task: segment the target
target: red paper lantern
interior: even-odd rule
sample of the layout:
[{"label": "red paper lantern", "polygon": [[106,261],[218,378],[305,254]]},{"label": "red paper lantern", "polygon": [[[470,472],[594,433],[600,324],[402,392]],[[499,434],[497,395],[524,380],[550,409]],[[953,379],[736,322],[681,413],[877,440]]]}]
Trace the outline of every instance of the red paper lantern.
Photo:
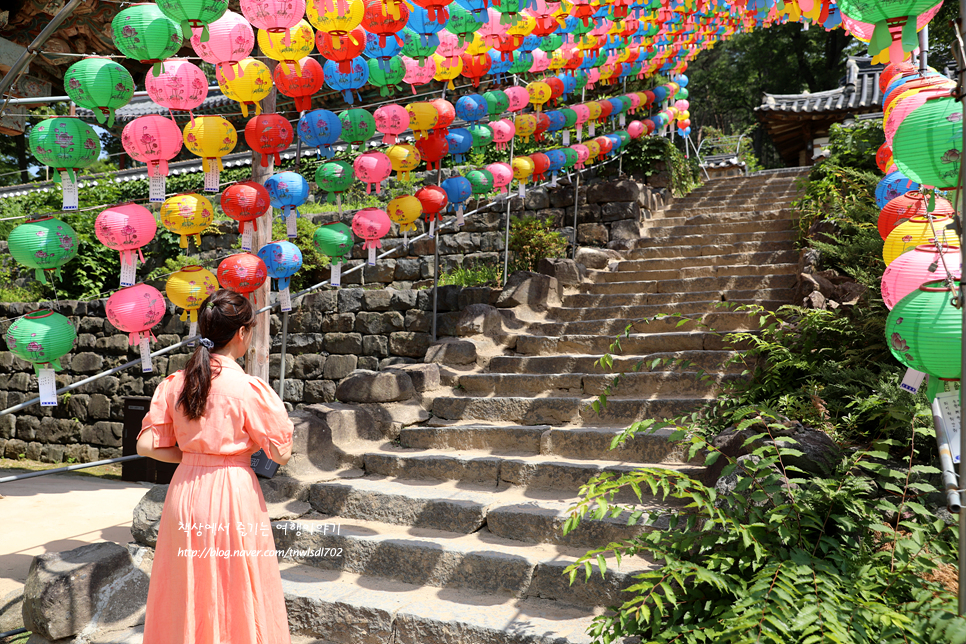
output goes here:
[{"label": "red paper lantern", "polygon": [[545,174],[549,169],[550,165],[550,161],[546,154],[538,153],[540,152],[529,155],[534,164],[533,176],[535,180],[545,180]]},{"label": "red paper lantern", "polygon": [[252,294],[265,283],[268,276],[266,265],[262,259],[252,253],[241,253],[225,258],[217,267],[217,280],[222,287],[250,298],[254,301]]},{"label": "red paper lantern", "polygon": [[338,63],[338,69],[341,74],[348,74],[352,72],[352,60],[361,55],[365,48],[366,39],[365,32],[361,27],[357,27],[344,36],[334,35],[322,30],[316,31],[316,46],[324,58]]},{"label": "red paper lantern", "polygon": [[416,147],[419,152],[422,159],[426,161],[428,170],[439,169],[441,159],[448,154],[449,148],[448,140],[437,129],[433,134],[415,142]]},{"label": "red paper lantern", "polygon": [[[885,240],[894,228],[915,216],[925,217],[927,213],[928,197],[915,190],[898,196],[892,199],[882,208],[878,222],[878,229],[881,237]],[[937,196],[935,200],[935,208],[932,214],[937,217],[951,216],[955,213],[951,203],[944,198]]]},{"label": "red paper lantern", "polygon": [[[242,240],[242,249],[248,251],[252,250],[251,245],[252,229],[257,230],[257,218],[265,214],[271,207],[271,201],[269,192],[262,184],[251,181],[245,181],[230,186],[222,193],[220,203],[225,215],[232,219],[239,222],[239,233],[243,235]],[[245,226],[245,222],[252,222],[252,226]]]},{"label": "red paper lantern", "polygon": [[455,108],[453,104],[447,100],[440,98],[428,102],[436,108],[438,115],[437,122],[433,129],[435,133],[440,134],[445,137],[448,132],[448,127],[452,124],[456,117]]},{"label": "red paper lantern", "polygon": [[300,60],[294,65],[280,65],[276,66],[273,76],[275,86],[281,94],[293,98],[295,102],[296,109],[301,112],[311,110],[311,97],[320,90],[324,82],[324,74],[322,66],[314,59],[309,56]]},{"label": "red paper lantern", "polygon": [[480,79],[488,73],[492,64],[492,60],[489,55],[484,54],[480,55],[475,55],[465,52],[460,55],[463,65],[461,73],[464,77],[471,80],[474,87],[479,87]]},{"label": "red paper lantern", "polygon": [[267,168],[270,154],[277,165],[281,163],[279,152],[288,148],[292,144],[294,132],[288,120],[277,114],[262,114],[249,120],[245,128],[245,139],[252,150],[259,153],[261,166]]}]

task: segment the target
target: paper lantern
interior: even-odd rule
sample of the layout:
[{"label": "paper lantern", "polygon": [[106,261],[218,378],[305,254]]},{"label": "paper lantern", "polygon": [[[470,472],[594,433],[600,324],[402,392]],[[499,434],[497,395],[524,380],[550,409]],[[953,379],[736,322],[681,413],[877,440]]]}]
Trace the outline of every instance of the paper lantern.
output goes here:
[{"label": "paper lantern", "polygon": [[379,152],[367,152],[357,157],[353,164],[355,175],[361,181],[366,184],[366,191],[369,195],[373,184],[377,195],[381,193],[381,182],[388,178],[392,170],[392,164],[389,158],[386,154]]},{"label": "paper lantern", "polygon": [[440,169],[441,165],[441,159],[448,154],[448,143],[446,137],[439,132],[435,132],[434,134],[416,141],[416,146],[422,159],[427,163],[427,170]]},{"label": "paper lantern", "polygon": [[546,154],[540,153],[533,153],[529,156],[534,165],[534,169],[533,176],[535,180],[545,180],[545,173],[550,169],[550,161]]},{"label": "paper lantern", "polygon": [[[888,202],[881,211],[878,223],[878,230],[884,241],[895,227],[914,216],[927,216],[928,198],[916,190],[898,196]],[[953,216],[954,210],[949,201],[942,197],[936,196],[935,201],[935,208],[932,214],[936,216]]]},{"label": "paper lantern", "polygon": [[316,35],[316,45],[324,58],[337,64],[339,73],[348,74],[352,72],[351,65],[352,61],[363,53],[366,43],[365,31],[360,27],[356,27],[347,34],[335,36],[320,30]]},{"label": "paper lantern", "polygon": [[941,378],[959,380],[961,376],[962,311],[951,304],[958,293],[960,280],[956,280],[951,289],[940,282],[930,282],[922,285],[898,302],[889,314],[886,323],[886,338],[893,356],[907,367]]},{"label": "paper lantern", "polygon": [[315,34],[306,20],[300,20],[289,29],[275,32],[263,29],[259,30],[257,40],[261,53],[271,59],[279,62],[278,68],[282,68],[286,72],[292,71],[292,68],[297,68],[297,61],[305,58],[313,52],[316,42]]},{"label": "paper lantern", "polygon": [[265,245],[257,253],[258,257],[265,263],[268,276],[275,280],[275,287],[279,294],[280,309],[284,312],[292,310],[290,290],[291,277],[302,267],[303,257],[299,248],[294,244],[288,241],[280,240]]},{"label": "paper lantern", "polygon": [[208,95],[208,84],[205,74],[199,67],[184,59],[169,59],[165,61],[163,70],[159,75],[147,74],[145,81],[145,87],[151,100],[172,112],[177,111],[185,111],[189,112],[201,105]]},{"label": "paper lantern", "polygon": [[62,185],[63,193],[63,210],[76,210],[78,206],[78,193],[76,176],[74,170],[89,166],[98,159],[101,149],[99,138],[92,127],[74,117],[53,117],[42,121],[31,128],[29,139],[30,150],[34,157],[54,170],[53,177],[54,182]]},{"label": "paper lantern", "polygon": [[294,99],[296,110],[303,112],[310,109],[312,96],[324,85],[324,73],[321,65],[311,57],[305,57],[286,67],[278,64],[273,73],[273,78],[275,86],[280,93]]},{"label": "paper lantern", "polygon": [[216,70],[220,70],[229,80],[235,77],[235,69],[240,61],[251,56],[256,41],[254,32],[248,20],[241,15],[229,10],[221,17],[208,25],[210,38],[204,43],[201,39],[201,31],[195,32],[190,39],[191,45],[196,54],[204,61],[216,65]]},{"label": "paper lantern", "polygon": [[296,36],[290,32],[297,28],[307,9],[305,0],[243,0],[240,4],[242,12],[247,20],[256,28],[266,31],[274,37],[280,36],[280,43],[287,47]]},{"label": "paper lantern", "polygon": [[525,141],[529,141],[530,136],[535,132],[537,121],[535,116],[531,114],[520,114],[515,117],[514,122],[515,135]]},{"label": "paper lantern", "polygon": [[170,301],[183,310],[180,316],[180,320],[189,322],[189,336],[196,336],[197,329],[198,310],[205,299],[218,290],[219,285],[214,274],[201,266],[194,265],[183,268],[169,277],[166,283],[165,293]]},{"label": "paper lantern", "polygon": [[358,211],[354,216],[352,222],[352,230],[359,237],[365,240],[363,250],[368,250],[368,264],[373,267],[376,263],[376,250],[381,248],[381,239],[391,229],[391,221],[385,211],[375,208],[368,208]]},{"label": "paper lantern", "polygon": [[[230,186],[222,193],[220,201],[223,212],[231,219],[239,222],[239,232],[242,236],[241,248],[249,253],[252,249],[253,230],[257,230],[257,219],[266,213],[271,206],[271,199],[268,191],[262,184],[252,181],[243,181]],[[251,222],[251,226],[246,226],[246,222]]]},{"label": "paper lantern", "polygon": [[473,138],[471,133],[466,128],[452,128],[446,136],[448,148],[448,153],[453,156],[454,160],[458,163],[465,162],[467,154],[473,146]]},{"label": "paper lantern", "polygon": [[340,113],[339,118],[341,122],[341,139],[352,145],[360,145],[360,150],[364,148],[366,142],[374,136],[376,129],[376,124],[374,118],[367,110],[361,109],[350,109]]},{"label": "paper lantern", "polygon": [[877,185],[875,193],[877,206],[881,209],[885,207],[889,201],[912,190],[916,190],[921,186],[898,170],[885,176]]},{"label": "paper lantern", "polygon": [[493,143],[494,137],[492,127],[478,123],[477,123],[469,126],[467,129],[471,134],[473,141],[472,147],[475,149],[480,150]]},{"label": "paper lantern", "polygon": [[261,108],[260,101],[269,95],[273,86],[271,73],[267,65],[253,58],[246,58],[238,63],[239,71],[235,77],[230,79],[221,71],[216,71],[216,77],[220,88],[225,96],[239,103],[243,116],[248,117],[248,104],[254,104],[256,116],[261,114]]},{"label": "paper lantern", "polygon": [[320,226],[314,234],[313,241],[317,249],[330,258],[330,286],[341,286],[341,266],[347,261],[346,257],[351,251],[353,244],[352,231],[348,226],[340,222]]},{"label": "paper lantern", "polygon": [[959,239],[953,230],[947,230],[946,226],[952,222],[952,217],[934,217],[931,222],[927,217],[914,216],[907,221],[896,226],[888,236],[883,247],[883,257],[887,266],[893,262],[899,255],[911,251],[916,247],[928,243],[934,239],[943,244],[959,244]]},{"label": "paper lantern", "polygon": [[513,172],[512,168],[508,163],[498,163],[487,164],[486,169],[493,177],[493,188],[498,190],[502,194],[508,193],[508,187],[513,177]]},{"label": "paper lantern", "polygon": [[338,116],[332,112],[322,109],[310,111],[301,117],[298,124],[298,135],[304,144],[313,147],[318,147],[320,157],[332,158],[333,154],[331,147],[341,136],[342,130],[342,123]]},{"label": "paper lantern", "polygon": [[411,171],[416,169],[421,161],[421,157],[419,152],[415,146],[407,144],[395,144],[386,149],[386,154],[390,161],[392,169],[397,172],[398,179],[402,181],[411,181]]},{"label": "paper lantern", "polygon": [[61,372],[60,358],[72,350],[76,339],[76,332],[69,319],[62,315],[46,309],[42,309],[27,313],[13,322],[7,330],[5,336],[7,347],[14,355],[33,364],[37,375],[41,377],[41,369],[51,369]]},{"label": "paper lantern", "polygon": [[367,61],[359,56],[352,59],[350,63],[351,72],[343,73],[339,71],[339,63],[330,60],[326,61],[323,67],[326,85],[337,91],[342,92],[343,98],[350,105],[354,103],[353,90],[360,90],[369,81],[369,67]]},{"label": "paper lantern", "polygon": [[78,251],[79,240],[74,230],[66,223],[52,217],[44,217],[21,224],[12,230],[7,240],[10,253],[17,262],[35,270],[35,278],[42,283],[47,284],[45,272],[51,273],[51,278],[61,278],[60,267],[75,257]]},{"label": "paper lantern", "polygon": [[369,83],[376,87],[380,87],[380,96],[391,96],[397,88],[396,86],[403,81],[406,71],[404,62],[397,58],[393,58],[389,60],[388,65],[373,59],[368,60],[369,72]]},{"label": "paper lantern", "polygon": [[78,105],[92,110],[98,123],[113,127],[115,120],[115,110],[129,103],[134,93],[134,81],[129,72],[119,64],[109,59],[89,57],[72,64],[64,74],[64,86],[71,99]]},{"label": "paper lantern", "polygon": [[508,144],[513,138],[516,132],[516,128],[513,122],[508,119],[503,119],[489,123],[492,131],[493,141],[497,150],[505,150]]},{"label": "paper lantern", "polygon": [[138,256],[143,264],[145,260],[141,248],[153,240],[157,231],[157,225],[154,215],[145,207],[132,203],[127,203],[110,207],[99,214],[95,220],[95,233],[99,241],[107,247],[120,252],[121,273],[120,278],[120,286],[130,286],[134,284]]},{"label": "paper lantern", "polygon": [[149,177],[149,197],[151,202],[161,202],[164,198],[166,179],[168,172],[168,162],[179,154],[183,144],[181,131],[172,120],[156,115],[149,115],[136,118],[127,124],[122,131],[121,142],[124,149],[131,158],[146,164]]},{"label": "paper lantern", "polygon": [[[405,108],[397,104],[391,104],[382,106],[376,109],[373,115],[376,129],[380,132],[384,134],[383,143],[390,144],[396,143],[397,137],[409,128],[410,117]],[[375,2],[381,2],[381,0],[372,0]]]},{"label": "paper lantern", "polygon": [[435,62],[431,59],[426,59],[421,62],[411,57],[405,56],[400,56],[406,68],[406,73],[403,80],[411,85],[413,94],[416,94],[416,86],[426,84],[433,80],[435,73]]},{"label": "paper lantern", "polygon": [[956,188],[962,152],[962,105],[952,97],[931,99],[907,116],[897,130],[893,142],[895,161],[900,171],[917,183],[945,189]]},{"label": "paper lantern", "polygon": [[445,136],[448,132],[449,126],[454,122],[456,115],[454,105],[450,102],[444,99],[435,99],[429,102],[437,110],[437,121],[433,128],[434,133]]},{"label": "paper lantern", "polygon": [[180,248],[188,248],[188,236],[194,236],[196,244],[200,249],[201,241],[201,233],[212,223],[214,210],[210,201],[201,195],[193,193],[171,196],[162,204],[160,215],[161,223],[168,231],[180,236]]},{"label": "paper lantern", "polygon": [[299,215],[298,206],[304,204],[309,194],[309,184],[300,174],[293,172],[279,172],[265,181],[265,188],[269,194],[272,207],[284,210],[282,216],[286,222],[287,234],[290,239],[297,237],[296,219]]},{"label": "paper lantern", "polygon": [[410,126],[416,139],[418,140],[428,135],[430,131],[436,126],[439,116],[435,106],[427,102],[418,102],[407,105],[406,109],[409,114],[410,120]]},{"label": "paper lantern", "polygon": [[420,202],[422,211],[426,215],[426,220],[429,224],[428,237],[434,237],[436,226],[436,222],[442,220],[440,213],[445,209],[448,203],[448,199],[446,191],[442,187],[431,185],[420,188],[415,194],[415,198]]},{"label": "paper lantern", "polygon": [[218,192],[220,184],[220,172],[223,168],[222,157],[233,150],[237,142],[237,136],[234,126],[226,119],[220,116],[202,116],[185,125],[183,137],[185,145],[190,152],[202,158],[203,163],[204,179],[204,191],[209,192]]},{"label": "paper lantern", "polygon": [[392,200],[387,205],[386,211],[391,221],[400,225],[400,231],[403,235],[403,239],[404,247],[408,246],[408,234],[417,230],[415,222],[422,213],[422,206],[419,199],[414,196],[409,195],[405,195]]},{"label": "paper lantern", "polygon": [[251,149],[260,155],[260,165],[267,168],[270,161],[273,157],[276,164],[282,163],[279,152],[287,149],[293,141],[293,130],[288,120],[276,114],[265,114],[250,119],[246,124],[244,133],[246,141]]},{"label": "paper lantern", "polygon": [[484,169],[474,169],[466,174],[466,178],[470,183],[472,187],[472,194],[477,195],[483,195],[488,193],[492,190],[494,179],[491,173]]},{"label": "paper lantern", "polygon": [[465,202],[473,195],[473,186],[469,180],[461,176],[455,176],[443,181],[440,186],[446,193],[449,205],[454,208],[457,217],[456,222],[457,227],[464,225],[464,208]]},{"label": "paper lantern", "polygon": [[902,298],[916,290],[924,283],[947,279],[947,271],[956,279],[961,279],[961,254],[958,246],[946,246],[938,247],[934,244],[919,245],[910,252],[905,253],[896,258],[885,270],[881,279],[881,289],[885,306],[891,310]]},{"label": "paper lantern", "polygon": [[154,73],[161,73],[161,62],[177,53],[184,43],[180,25],[163,14],[156,4],[137,4],[119,11],[112,20],[113,41],[118,50],[126,56],[142,63],[154,65]]},{"label": "paper lantern", "polygon": [[263,260],[255,255],[247,252],[229,256],[220,262],[217,269],[217,279],[221,287],[250,298],[254,305],[256,301],[254,294],[265,282],[268,276],[266,266]]},{"label": "paper lantern", "polygon": [[326,198],[327,203],[337,203],[339,208],[339,214],[342,215],[341,194],[350,188],[355,178],[352,165],[344,161],[338,160],[324,163],[317,168],[315,179],[318,187],[327,193]]},{"label": "paper lantern", "polygon": [[409,18],[409,8],[403,3],[398,4],[398,10],[394,13],[387,11],[383,0],[365,0],[365,8],[361,23],[362,28],[378,37],[380,47],[385,47],[388,39],[396,40],[401,47],[403,41],[398,34],[406,25]]},{"label": "paper lantern", "polygon": [[163,295],[155,288],[146,284],[136,284],[116,291],[109,297],[105,305],[107,319],[116,329],[129,334],[129,345],[139,345],[142,362],[142,372],[149,373],[154,371],[150,355],[150,340],[156,340],[151,329],[161,322],[166,312],[166,304]]},{"label": "paper lantern", "polygon": [[205,42],[210,38],[208,25],[221,17],[227,10],[228,3],[220,0],[161,0],[157,2],[158,8],[168,17],[181,25],[182,31],[185,38],[190,38],[192,34],[192,29],[202,29],[200,39]]}]

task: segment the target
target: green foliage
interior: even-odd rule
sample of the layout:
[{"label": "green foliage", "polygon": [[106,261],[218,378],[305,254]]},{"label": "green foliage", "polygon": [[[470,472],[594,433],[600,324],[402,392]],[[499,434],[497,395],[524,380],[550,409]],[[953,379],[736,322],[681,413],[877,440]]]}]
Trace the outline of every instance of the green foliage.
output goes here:
[{"label": "green foliage", "polygon": [[461,266],[449,272],[440,274],[439,285],[456,285],[464,287],[486,286],[497,287],[502,286],[502,268],[498,266],[483,264],[472,266]]},{"label": "green foliage", "polygon": [[560,233],[553,230],[553,221],[549,218],[545,219],[534,216],[512,217],[509,246],[512,256],[509,268],[510,273],[517,271],[534,271],[541,259],[563,257],[569,241]]},{"label": "green foliage", "polygon": [[[926,496],[938,490],[926,480],[938,470],[915,463],[919,441],[931,442],[932,430],[917,428],[909,444],[884,440],[844,457],[829,477],[808,478],[788,461],[802,455],[791,438],[777,436],[786,428],[773,413],[747,408],[737,428],[753,434],[744,444],[754,449],[753,455],[737,461],[725,455],[699,434],[678,429],[672,435],[689,458],[703,453],[707,465],[724,465],[722,475],[735,477],[733,493],[723,493],[675,469],[643,468],[618,476],[607,472],[597,476],[581,489],[581,498],[564,527],[565,534],[577,527],[583,518],[627,517],[627,523],[671,527],[647,531],[636,538],[590,551],[567,569],[572,584],[580,570],[593,575],[593,562],[603,575],[609,554],[620,560],[632,555],[643,556],[661,567],[638,574],[624,604],[595,619],[590,631],[596,641],[610,643],[632,635],[646,642],[714,643],[731,644],[770,642],[777,644],[836,642],[843,644],[904,644],[966,641],[966,621],[956,615],[956,596],[944,582],[955,578],[956,529],[940,520],[924,504]],[[649,513],[613,501],[619,489],[643,502],[647,496],[661,501],[676,500],[686,510]],[[614,438],[614,448],[640,433],[652,432],[667,425],[648,420],[636,424]],[[890,450],[904,452],[903,465],[887,465]]]}]

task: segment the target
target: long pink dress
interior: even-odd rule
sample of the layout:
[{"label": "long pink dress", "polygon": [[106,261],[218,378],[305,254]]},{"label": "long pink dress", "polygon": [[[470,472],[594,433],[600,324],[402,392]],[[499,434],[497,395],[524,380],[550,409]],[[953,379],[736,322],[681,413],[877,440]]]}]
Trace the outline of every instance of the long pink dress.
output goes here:
[{"label": "long pink dress", "polygon": [[263,495],[249,464],[251,454],[261,448],[270,455],[269,443],[281,450],[292,443],[293,426],[280,399],[262,380],[249,376],[231,358],[215,355],[222,372],[213,379],[204,417],[189,421],[176,405],[183,383],[183,371],[168,377],[158,386],[140,432],[153,428],[155,448],[179,445],[184,454],[168,489],[162,513],[147,602],[143,644],[290,644],[290,636],[275,545]]}]

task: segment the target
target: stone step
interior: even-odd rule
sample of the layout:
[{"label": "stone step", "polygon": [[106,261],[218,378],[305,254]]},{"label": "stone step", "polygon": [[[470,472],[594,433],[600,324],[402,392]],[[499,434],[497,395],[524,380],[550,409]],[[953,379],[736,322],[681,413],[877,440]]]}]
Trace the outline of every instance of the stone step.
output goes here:
[{"label": "stone step", "polygon": [[643,237],[633,241],[634,248],[647,248],[658,247],[667,248],[679,246],[689,246],[715,244],[720,245],[738,242],[771,241],[784,241],[793,242],[797,237],[797,231],[785,230],[754,232],[728,232],[720,233],[709,230],[705,232],[695,234],[675,236]]},{"label": "stone step", "polygon": [[[781,251],[684,257],[629,260],[618,261],[617,272],[636,272],[655,269],[665,269],[725,265],[731,266],[738,265],[756,265],[792,263],[797,263],[800,254],[794,250]],[[591,276],[603,273],[613,273],[610,271],[590,271]],[[613,281],[611,280],[593,280],[597,281]]]},{"label": "stone step", "polygon": [[639,420],[672,418],[693,411],[707,401],[699,398],[670,398],[649,400],[631,399],[609,399],[605,410],[599,415],[590,407],[595,397],[571,396],[560,396],[536,398],[515,396],[480,398],[464,396],[441,396],[433,400],[433,416],[446,420],[472,420],[499,423],[517,423],[527,425],[546,424],[584,426],[626,426]]},{"label": "stone step", "polygon": [[[289,529],[286,522],[273,523],[276,550],[313,551],[331,549],[338,553],[334,556],[296,555],[293,561],[329,570],[338,570],[395,581],[444,589],[461,589],[503,596],[523,598],[533,595],[577,606],[607,606],[619,602],[620,591],[633,583],[633,574],[656,567],[640,558],[623,558],[619,566],[615,558],[609,561],[603,579],[598,572],[583,584],[568,585],[566,579],[558,580],[565,568],[587,551],[551,544],[526,543],[493,535],[485,527],[472,535],[425,528],[406,527],[359,519],[321,517],[317,518],[300,518],[301,534]],[[338,521],[338,534],[314,531],[334,521]]]},{"label": "stone step", "polygon": [[[623,354],[637,355],[664,351],[673,352],[680,351],[717,350],[730,349],[719,335],[704,331],[686,331],[684,332],[636,334],[621,338],[620,344]],[[574,335],[565,337],[522,334],[517,336],[516,353],[529,356],[569,354],[584,354],[597,355],[610,352],[610,346],[614,341],[613,337],[601,335]]]},{"label": "stone step", "polygon": [[[593,638],[587,634],[597,611],[592,608],[563,605],[555,601],[541,598],[538,590],[524,598],[502,597],[459,589],[441,589],[393,581],[336,570],[323,570],[315,567],[283,562],[281,566],[282,584],[289,620],[293,630],[303,636],[315,636],[330,644],[427,644],[431,643],[464,644],[591,644]],[[581,575],[574,585],[582,583]]]},{"label": "stone step", "polygon": [[[529,396],[538,397],[570,395],[581,396],[597,396],[605,393],[606,388],[614,381],[615,375],[573,373],[549,374],[502,374],[486,373],[462,375],[459,379],[459,385],[467,395],[485,397]],[[699,372],[664,371],[666,372],[631,373],[622,376],[618,387],[610,393],[616,396],[633,396],[648,400],[665,396],[676,398],[709,398],[724,382],[740,379],[737,374],[705,374],[699,378]]]},{"label": "stone step", "polygon": [[682,224],[671,222],[667,224],[651,224],[647,231],[647,237],[652,238],[666,238],[673,239],[695,235],[770,232],[787,232],[793,229],[793,220],[785,218],[786,219],[772,219],[761,221],[752,221]]},{"label": "stone step", "polygon": [[[640,316],[636,321],[633,317],[618,319],[603,317],[570,321],[531,323],[527,329],[529,333],[552,336],[603,334],[610,337],[623,333],[630,326],[631,332],[642,333],[661,333],[679,330],[711,330],[725,333],[739,331],[750,331],[758,328],[759,317],[745,312],[723,312],[693,313],[687,314],[674,307],[674,311],[682,315],[673,315],[667,307],[641,307],[659,311],[648,316]],[[782,303],[771,303],[771,309],[777,309]],[[668,315],[668,317],[650,318],[654,315]],[[601,313],[595,309],[591,315],[597,315]]]},{"label": "stone step", "polygon": [[[742,304],[749,302],[791,302],[794,295],[795,288],[766,288],[757,290],[730,290],[724,294],[720,291],[697,291],[662,293],[586,294],[574,294],[565,296],[563,304],[569,308],[640,306],[649,305],[677,305],[694,302],[701,303],[712,301],[724,301]],[[676,307],[672,310],[664,310],[669,314],[680,310]]]},{"label": "stone step", "polygon": [[580,285],[581,292],[593,295],[601,295],[647,293],[677,293],[703,291],[714,289],[723,292],[731,290],[747,290],[759,288],[790,288],[795,286],[798,274],[767,275],[742,275],[715,277],[687,277],[679,279],[668,279],[649,281],[630,281],[599,283],[585,282]]},{"label": "stone step", "polygon": [[[678,364],[685,364],[694,368],[706,370],[724,371],[723,365],[738,353],[731,351],[701,351],[658,352],[644,355],[621,355],[613,356],[613,372],[628,372],[636,370],[643,372],[661,370]],[[587,373],[602,373],[606,371],[597,366],[602,355],[553,355],[551,356],[496,356],[490,359],[488,371],[492,373],[519,373],[546,374],[576,372]],[[739,372],[747,367],[741,364],[729,365],[726,370]]]},{"label": "stone step", "polygon": [[343,481],[335,481],[314,484],[310,490],[309,499],[313,509],[321,514],[351,520],[361,519],[390,524],[445,531],[460,534],[471,534],[485,527],[493,536],[531,543],[546,543],[583,548],[599,547],[599,544],[630,539],[655,526],[648,523],[653,515],[658,526],[665,524],[656,515],[662,508],[652,501],[634,504],[633,508],[648,514],[638,525],[628,525],[626,516],[601,520],[587,519],[576,529],[564,535],[562,527],[578,497],[574,494],[561,494],[552,498],[533,499],[516,486],[499,490],[450,481],[437,481],[428,486],[425,480],[391,479],[382,475]]},{"label": "stone step", "polygon": [[794,250],[794,242],[790,240],[781,241],[767,240],[758,240],[754,241],[739,241],[723,244],[658,246],[643,248],[638,248],[620,253],[623,260],[657,259],[666,258],[712,256],[751,253],[762,253]]},{"label": "stone step", "polygon": [[588,276],[591,282],[596,283],[647,281],[684,278],[755,275],[798,274],[798,263],[785,263],[783,264],[757,264],[686,266],[676,268],[670,267],[654,268],[641,271],[596,271],[590,272]]}]

